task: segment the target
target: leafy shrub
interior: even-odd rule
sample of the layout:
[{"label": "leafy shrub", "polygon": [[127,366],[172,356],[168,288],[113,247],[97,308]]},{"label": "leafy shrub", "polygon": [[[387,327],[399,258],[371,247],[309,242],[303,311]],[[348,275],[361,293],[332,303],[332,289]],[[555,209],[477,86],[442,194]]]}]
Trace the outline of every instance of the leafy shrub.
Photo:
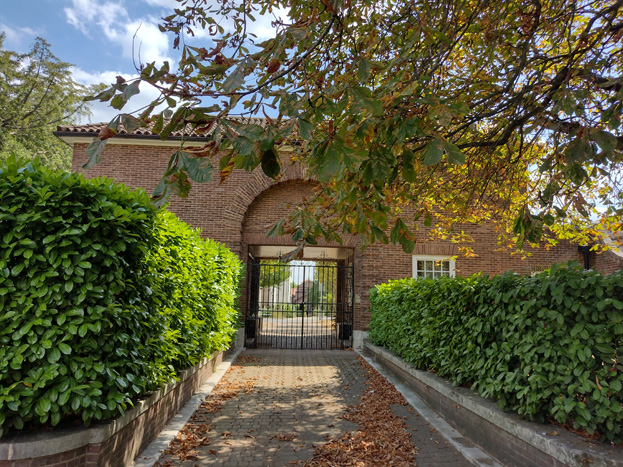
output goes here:
[{"label": "leafy shrub", "polygon": [[151,308],[160,310],[160,318],[165,324],[167,331],[166,339],[162,342],[169,364],[178,370],[193,365],[214,351],[227,349],[238,326],[239,314],[235,306],[239,292],[239,281],[241,274],[241,264],[237,256],[221,244],[209,239],[202,239],[198,230],[191,228],[171,213],[163,211],[157,217],[155,236],[156,242],[146,260],[148,270],[144,283],[149,291],[149,296],[145,298]]},{"label": "leafy shrub", "polygon": [[[155,211],[143,191],[132,191],[105,178],[88,180],[77,174],[55,173],[33,162],[23,166],[13,158],[0,172],[0,431],[43,423],[57,424],[63,419],[81,417],[84,422],[114,417],[124,411],[133,400],[174,377],[176,369],[189,365],[215,350],[224,348],[234,331],[235,313],[232,309],[240,268],[237,258],[221,245],[200,239],[199,235],[168,213]],[[167,280],[176,280],[175,287],[166,287]]]},{"label": "leafy shrub", "polygon": [[376,286],[371,293],[370,341],[394,351],[417,368],[433,371],[456,384],[470,386],[484,396],[496,398],[501,409],[515,411],[525,418],[538,421],[553,420],[618,443],[623,441],[623,282],[623,272],[603,276],[595,271],[585,271],[575,263],[557,267],[533,277],[523,277],[510,273],[492,278],[480,275],[463,278],[428,280],[403,279]]}]

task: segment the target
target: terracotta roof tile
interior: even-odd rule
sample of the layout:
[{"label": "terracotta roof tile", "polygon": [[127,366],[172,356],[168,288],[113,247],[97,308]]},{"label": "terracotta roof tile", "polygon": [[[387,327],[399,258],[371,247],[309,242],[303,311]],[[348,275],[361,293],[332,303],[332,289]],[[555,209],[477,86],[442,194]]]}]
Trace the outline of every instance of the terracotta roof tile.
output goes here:
[{"label": "terracotta roof tile", "polygon": [[[77,136],[87,136],[94,137],[98,135],[100,130],[108,124],[103,122],[101,123],[93,123],[78,125],[58,125],[56,133],[60,133],[65,136],[69,134]],[[194,131],[192,125],[188,124],[184,130],[179,130],[171,133],[170,137],[175,138],[188,137],[200,138],[213,133],[217,125],[211,124],[207,125],[206,130]],[[152,136],[157,137],[159,136],[151,131],[155,123],[151,123],[148,127],[142,127],[137,129],[130,133],[123,129],[117,135],[135,136]],[[267,123],[267,118],[230,117],[227,119],[234,122],[243,123],[254,124],[265,127]]]}]

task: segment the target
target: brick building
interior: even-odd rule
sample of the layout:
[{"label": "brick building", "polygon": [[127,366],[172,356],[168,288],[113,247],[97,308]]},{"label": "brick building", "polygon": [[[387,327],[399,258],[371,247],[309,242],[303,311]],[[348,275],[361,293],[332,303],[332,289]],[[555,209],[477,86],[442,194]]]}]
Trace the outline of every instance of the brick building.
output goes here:
[{"label": "brick building", "polygon": [[[458,255],[458,245],[447,242],[419,242],[412,254],[405,254],[400,246],[375,244],[362,251],[360,239],[346,236],[342,245],[321,243],[316,247],[306,249],[306,258],[331,259],[352,268],[352,282],[348,293],[353,315],[352,327],[357,339],[358,331],[365,331],[369,322],[369,291],[374,285],[393,279],[417,275],[434,276],[449,274],[469,275],[481,271],[491,275],[513,270],[519,273],[528,273],[548,268],[552,263],[578,259],[583,265],[586,258],[576,245],[563,242],[552,248],[535,250],[530,257],[523,259],[506,251],[499,251],[492,227],[488,225],[465,225],[464,230],[476,241],[472,246],[476,256],[467,258]],[[264,233],[287,212],[286,204],[296,202],[312,195],[314,184],[301,166],[287,166],[284,175],[276,182],[268,178],[258,169],[251,173],[235,170],[224,183],[220,184],[218,178],[206,184],[194,184],[188,199],[173,197],[168,208],[190,225],[202,229],[203,235],[224,243],[250,265],[250,258],[273,258],[288,251],[293,245],[289,237],[269,238]],[[181,135],[175,134],[165,141],[143,128],[132,134],[121,134],[109,140],[98,165],[88,171],[81,167],[86,158],[84,150],[98,132],[101,125],[84,125],[80,126],[59,126],[56,135],[74,148],[73,169],[90,177],[105,175],[131,187],[142,187],[150,194],[165,171],[170,156],[180,144]],[[621,268],[623,261],[619,255],[609,252],[598,255],[591,251],[587,256],[591,267],[607,273]],[[188,145],[201,145],[201,137],[185,137]],[[242,308],[248,307],[248,298],[245,293]],[[419,230],[425,238],[426,227],[422,224]],[[457,255],[455,261],[449,258]]]}]

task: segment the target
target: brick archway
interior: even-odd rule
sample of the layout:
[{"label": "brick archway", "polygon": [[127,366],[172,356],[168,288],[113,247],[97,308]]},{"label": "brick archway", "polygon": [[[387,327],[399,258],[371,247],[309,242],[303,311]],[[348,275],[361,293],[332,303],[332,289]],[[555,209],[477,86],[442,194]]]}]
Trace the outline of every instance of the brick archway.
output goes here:
[{"label": "brick archway", "polygon": [[262,196],[264,192],[270,191],[285,184],[296,183],[313,186],[314,180],[308,176],[306,171],[302,165],[296,164],[297,165],[288,166],[278,181],[271,179],[259,170],[253,171],[245,182],[237,186],[233,199],[234,201],[229,213],[232,219],[243,226],[246,214],[253,203]]},{"label": "brick archway", "polygon": [[[295,245],[290,235],[269,238],[265,235],[273,224],[288,215],[289,209],[288,204],[295,204],[314,195],[315,181],[307,176],[295,166],[276,183],[264,177],[260,177],[242,189],[238,189],[236,195],[238,214],[243,213],[240,220],[241,230],[240,258],[247,263],[247,273],[252,270],[252,262],[249,258],[249,247],[266,246],[285,246],[284,250]],[[348,250],[348,261],[341,260],[337,263],[343,267],[348,266],[352,272],[351,282],[354,294],[361,295],[360,287],[356,280],[361,261],[360,240],[353,236],[345,236],[342,245],[320,241],[318,247]],[[246,315],[249,300],[254,296],[248,289],[250,279],[248,274],[242,289],[241,309]],[[351,309],[356,317],[359,312],[358,305],[353,306],[351,301]],[[352,327],[352,313],[350,321]]]},{"label": "brick archway", "polygon": [[[283,177],[279,182],[266,185],[255,184],[246,191],[244,195],[240,192],[241,200],[250,193],[256,192],[255,196],[247,205],[241,219],[241,254],[246,257],[248,245],[275,245],[294,246],[290,236],[286,235],[279,237],[266,237],[266,233],[274,223],[278,221],[288,214],[288,204],[295,204],[305,199],[313,196],[316,183],[313,179],[298,177],[295,172],[288,177]],[[329,243],[319,240],[319,245],[336,247],[355,248],[360,245],[360,241],[357,237],[350,235],[344,235],[343,244]]]}]

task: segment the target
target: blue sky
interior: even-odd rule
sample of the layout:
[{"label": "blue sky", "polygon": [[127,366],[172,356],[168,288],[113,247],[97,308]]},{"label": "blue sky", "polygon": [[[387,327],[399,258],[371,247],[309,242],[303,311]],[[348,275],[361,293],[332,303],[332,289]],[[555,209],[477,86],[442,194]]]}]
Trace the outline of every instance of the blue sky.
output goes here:
[{"label": "blue sky", "polygon": [[[178,3],[173,0],[0,0],[0,30],[6,34],[4,48],[23,52],[28,51],[36,37],[43,37],[51,46],[52,52],[60,59],[74,65],[73,70],[74,79],[84,84],[112,83],[119,74],[127,79],[136,74],[132,56],[133,37],[136,33],[135,56],[140,44],[140,55],[142,62],[162,62],[167,59],[174,67],[179,53],[172,49],[173,36],[161,33],[157,26],[161,17],[172,14]],[[91,122],[109,121],[117,112],[103,104],[95,104],[92,108]],[[155,91],[143,86],[140,95],[132,99],[129,110],[141,107],[156,97]],[[260,18],[251,30],[261,38],[271,34],[271,18]],[[191,43],[210,45],[206,34],[199,31]]]}]

